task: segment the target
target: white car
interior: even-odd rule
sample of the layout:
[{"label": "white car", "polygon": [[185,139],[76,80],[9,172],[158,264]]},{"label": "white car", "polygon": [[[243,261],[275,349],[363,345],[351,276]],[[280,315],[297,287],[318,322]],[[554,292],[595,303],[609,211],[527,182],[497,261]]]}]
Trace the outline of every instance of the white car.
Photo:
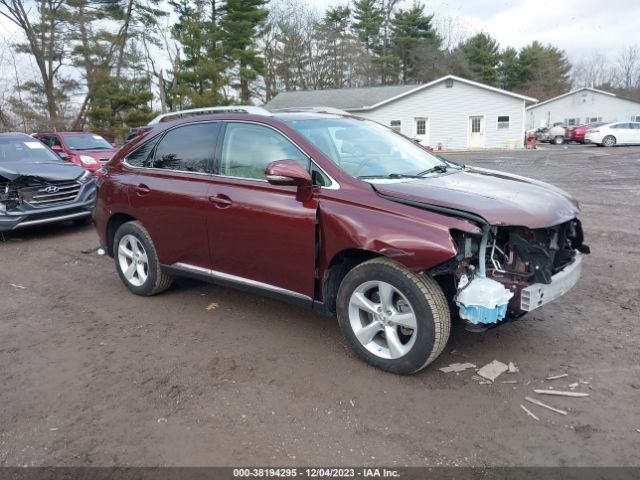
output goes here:
[{"label": "white car", "polygon": [[594,143],[601,146],[611,147],[617,144],[640,144],[640,122],[615,122],[588,130],[585,135],[585,143]]}]

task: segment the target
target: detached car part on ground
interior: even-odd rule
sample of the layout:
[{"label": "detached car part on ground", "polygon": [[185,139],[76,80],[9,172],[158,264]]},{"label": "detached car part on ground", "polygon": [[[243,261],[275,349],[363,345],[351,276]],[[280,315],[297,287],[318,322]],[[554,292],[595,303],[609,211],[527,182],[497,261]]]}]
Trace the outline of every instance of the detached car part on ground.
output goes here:
[{"label": "detached car part on ground", "polygon": [[65,221],[72,221],[77,224],[88,224],[91,220],[96,198],[95,178],[91,173],[77,166],[63,161],[38,140],[24,134],[16,133],[2,133],[0,137],[0,232],[6,232],[25,227]]},{"label": "detached car part on ground", "polygon": [[392,130],[363,119],[343,115],[296,112],[272,114],[252,111],[193,117],[160,124],[140,134],[116,154],[99,181],[95,221],[101,243],[113,258],[122,282],[136,295],[153,295],[168,289],[174,276],[183,275],[235,286],[285,300],[337,317],[348,343],[364,361],[390,372],[405,374],[416,372],[434,360],[443,351],[449,336],[452,312],[457,313],[474,330],[486,330],[550,302],[568,291],[579,279],[583,253],[588,253],[578,216],[578,203],[564,191],[537,181],[513,175],[455,164],[437,157]]}]

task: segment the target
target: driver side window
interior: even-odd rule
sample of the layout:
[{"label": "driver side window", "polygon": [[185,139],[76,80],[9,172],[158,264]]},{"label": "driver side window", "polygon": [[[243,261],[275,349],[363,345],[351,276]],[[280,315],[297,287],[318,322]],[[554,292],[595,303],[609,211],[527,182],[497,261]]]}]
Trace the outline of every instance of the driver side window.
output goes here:
[{"label": "driver side window", "polygon": [[253,179],[265,179],[265,168],[273,161],[289,159],[297,161],[308,170],[310,161],[308,157],[286,138],[271,128],[259,125],[246,123],[228,123],[226,129],[220,160],[219,171],[220,175]]}]

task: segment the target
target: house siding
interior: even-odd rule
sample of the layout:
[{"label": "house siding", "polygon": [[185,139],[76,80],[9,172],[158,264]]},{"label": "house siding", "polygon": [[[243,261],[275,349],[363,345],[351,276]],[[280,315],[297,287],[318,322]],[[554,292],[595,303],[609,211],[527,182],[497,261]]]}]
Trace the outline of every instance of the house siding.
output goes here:
[{"label": "house siding", "polygon": [[[525,106],[524,100],[463,83],[455,81],[450,89],[442,82],[390,102],[373,110],[351,111],[353,113],[389,126],[392,120],[400,120],[402,133],[412,138],[416,137],[415,118],[429,118],[428,145],[435,147],[440,144],[447,149],[466,149],[468,141],[469,116],[484,115],[484,148],[505,148],[511,140],[517,148],[522,147],[524,135]],[[498,129],[498,116],[510,116],[509,128]]]},{"label": "house siding", "polygon": [[640,103],[609,95],[589,90],[582,90],[539,106],[534,106],[527,108],[527,126],[532,129],[565,121],[570,118],[577,118],[580,123],[584,123],[587,117],[596,117],[608,122],[621,121],[630,121],[632,116],[640,116]]}]

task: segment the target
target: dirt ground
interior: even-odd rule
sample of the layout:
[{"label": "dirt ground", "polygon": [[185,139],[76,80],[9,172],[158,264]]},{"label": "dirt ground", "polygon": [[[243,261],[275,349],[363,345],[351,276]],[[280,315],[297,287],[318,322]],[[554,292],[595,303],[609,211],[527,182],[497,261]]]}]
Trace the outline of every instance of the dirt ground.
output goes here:
[{"label": "dirt ground", "polygon": [[[188,280],[179,281],[168,293],[152,298],[139,298],[125,291],[108,257],[81,252],[98,246],[94,229],[66,225],[19,232],[0,245],[0,465],[388,465],[535,466],[640,465],[640,241],[640,148],[548,147],[534,151],[446,154],[450,159],[525,175],[556,184],[580,198],[587,243],[593,250],[586,260],[581,283],[565,297],[526,316],[523,320],[480,334],[468,332],[456,325],[445,352],[431,367],[411,377],[393,376],[365,365],[346,348],[335,319],[318,316],[298,308],[234,290]],[[520,374],[503,374],[493,385],[480,385],[470,370],[457,374],[438,371],[453,362],[472,362],[480,366],[495,359],[518,364]],[[536,397],[569,413],[565,417],[524,402],[536,387],[563,389],[582,378],[579,389],[590,394],[587,398]],[[567,372],[569,377],[546,382],[545,376]],[[524,404],[541,419],[529,418],[519,405]]]}]

